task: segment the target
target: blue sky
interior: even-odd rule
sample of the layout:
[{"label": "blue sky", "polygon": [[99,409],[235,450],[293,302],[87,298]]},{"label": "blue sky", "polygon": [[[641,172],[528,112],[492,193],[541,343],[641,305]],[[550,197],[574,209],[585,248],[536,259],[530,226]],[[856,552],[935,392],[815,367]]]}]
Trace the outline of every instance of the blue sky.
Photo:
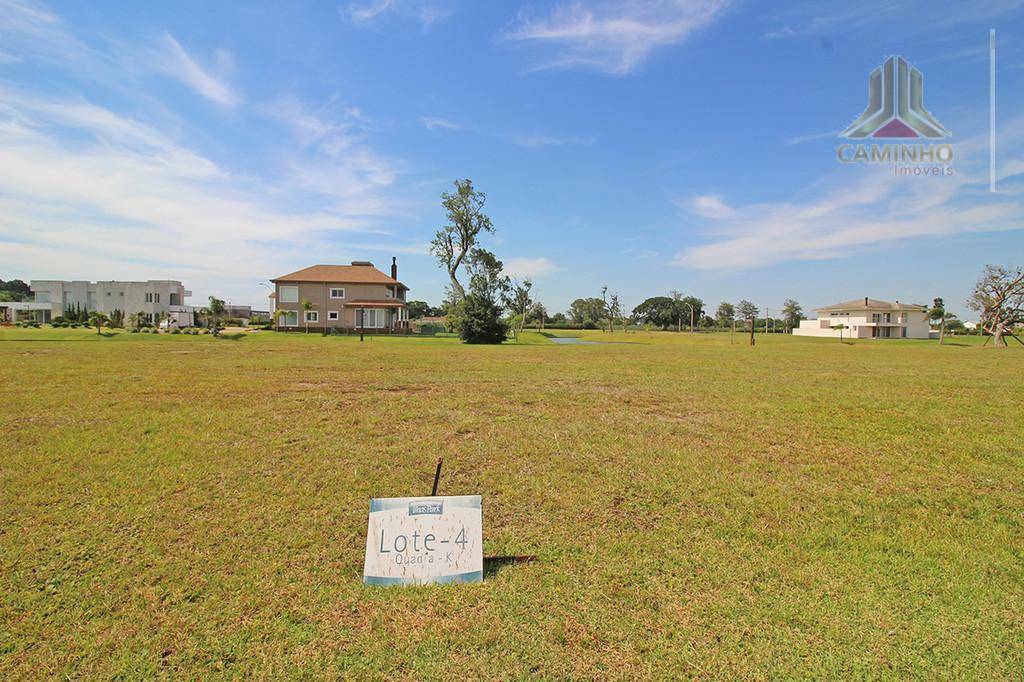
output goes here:
[{"label": "blue sky", "polygon": [[[540,299],[554,312],[606,285],[630,306],[673,289],[699,296],[710,304],[747,298],[777,311],[787,296],[809,308],[860,296],[924,302],[941,295],[958,313],[983,265],[1024,260],[1024,114],[1024,0],[970,3],[888,2],[745,3],[722,0],[545,3],[388,0],[348,2],[145,3],[0,1],[0,278],[183,279],[199,304],[210,294],[263,308],[267,291],[258,282],[313,264],[369,259],[383,268],[395,254],[414,298],[439,303],[446,280],[426,248],[443,219],[438,197],[456,178],[469,177],[485,192],[497,235],[486,242],[518,277],[532,276]],[[940,178],[895,178],[888,166],[852,167],[836,163],[837,134],[865,108],[868,73],[890,54],[906,55],[925,75],[925,105],[953,134],[955,176]],[[998,34],[998,193],[988,193],[988,29]]]}]

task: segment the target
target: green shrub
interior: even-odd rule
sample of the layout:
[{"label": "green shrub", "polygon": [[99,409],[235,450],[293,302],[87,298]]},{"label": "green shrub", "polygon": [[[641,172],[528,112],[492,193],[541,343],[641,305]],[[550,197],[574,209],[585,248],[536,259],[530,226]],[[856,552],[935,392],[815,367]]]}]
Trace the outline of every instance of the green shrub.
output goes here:
[{"label": "green shrub", "polygon": [[135,334],[139,333],[139,329],[135,328],[134,328],[130,330],[130,333]]},{"label": "green shrub", "polygon": [[507,323],[502,319],[500,309],[495,302],[486,297],[474,293],[467,295],[459,307],[459,329],[460,337],[464,342],[474,344],[495,344],[502,343],[507,335]]},{"label": "green shrub", "polygon": [[180,334],[181,332],[181,330],[175,327],[171,333],[174,334]]}]

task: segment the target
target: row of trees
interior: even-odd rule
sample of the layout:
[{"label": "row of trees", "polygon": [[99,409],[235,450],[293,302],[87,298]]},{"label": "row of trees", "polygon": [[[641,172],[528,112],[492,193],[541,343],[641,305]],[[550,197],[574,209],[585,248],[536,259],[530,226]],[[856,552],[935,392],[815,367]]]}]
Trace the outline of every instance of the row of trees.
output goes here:
[{"label": "row of trees", "polygon": [[[567,323],[586,328],[606,328],[610,331],[618,324],[625,330],[630,323],[643,323],[666,330],[673,328],[680,332],[685,324],[691,332],[699,328],[734,328],[739,321],[750,329],[752,344],[754,328],[763,324],[765,332],[782,327],[788,334],[805,318],[802,307],[795,299],[786,299],[781,308],[781,318],[759,318],[759,307],[745,298],[736,303],[720,302],[712,317],[702,299],[676,291],[644,300],[628,316],[623,310],[617,294],[602,286],[601,297],[577,298],[566,312],[549,316],[545,307],[532,299],[532,282],[528,279],[519,282],[503,273],[503,264],[496,255],[479,245],[482,235],[495,233],[494,224],[483,211],[487,195],[475,189],[471,180],[455,180],[455,191],[441,196],[448,223],[435,233],[429,249],[448,276],[447,299],[442,308],[434,308],[421,301],[409,302],[410,319],[447,314],[449,327],[468,343],[501,343],[511,329],[518,333],[527,323],[562,325]],[[1020,267],[1012,270],[988,265],[967,305],[980,313],[982,329],[994,336],[997,346],[1005,345],[1003,337],[1013,325],[1024,323],[1024,273]],[[946,327],[959,322],[945,308],[943,300],[937,297],[927,313],[930,320],[939,326],[940,343],[944,340]],[[468,288],[459,277],[468,278]]]}]

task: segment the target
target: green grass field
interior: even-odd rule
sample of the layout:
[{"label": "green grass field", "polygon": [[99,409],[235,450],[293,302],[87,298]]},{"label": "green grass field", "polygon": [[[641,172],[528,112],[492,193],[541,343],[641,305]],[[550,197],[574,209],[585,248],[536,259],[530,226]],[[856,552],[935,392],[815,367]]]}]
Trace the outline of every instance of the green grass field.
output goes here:
[{"label": "green grass field", "polygon": [[[389,678],[882,677],[1020,678],[1024,657],[1024,348],[995,349],[912,341],[857,342],[769,336],[750,349],[742,336],[647,333],[581,335],[626,343],[559,346],[534,333],[502,347],[466,347],[454,339],[329,337],[263,333],[236,339],[17,329],[0,332],[0,677],[216,676]],[[483,494],[485,556],[536,555],[534,563],[489,563],[483,585],[369,589],[361,584],[368,498],[428,494],[437,457],[445,458],[441,494]]]}]

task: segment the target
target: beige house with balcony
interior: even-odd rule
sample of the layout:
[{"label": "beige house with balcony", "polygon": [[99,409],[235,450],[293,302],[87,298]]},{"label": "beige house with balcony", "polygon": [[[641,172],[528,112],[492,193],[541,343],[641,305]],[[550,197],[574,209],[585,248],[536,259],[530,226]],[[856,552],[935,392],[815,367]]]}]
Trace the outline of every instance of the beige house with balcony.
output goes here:
[{"label": "beige house with balcony", "polygon": [[[406,301],[408,288],[397,279],[397,262],[393,257],[390,276],[376,268],[369,261],[354,261],[349,265],[316,265],[272,279],[275,289],[271,299],[278,328],[284,330],[332,330],[361,330],[381,332],[403,332],[410,329]],[[309,310],[303,310],[302,301],[307,301],[312,305]]]},{"label": "beige house with balcony", "polygon": [[816,309],[817,319],[801,321],[800,326],[792,331],[794,335],[839,338],[841,331],[844,338],[906,338],[925,339],[929,338],[930,325],[926,315],[927,306],[883,301],[866,297]]}]

